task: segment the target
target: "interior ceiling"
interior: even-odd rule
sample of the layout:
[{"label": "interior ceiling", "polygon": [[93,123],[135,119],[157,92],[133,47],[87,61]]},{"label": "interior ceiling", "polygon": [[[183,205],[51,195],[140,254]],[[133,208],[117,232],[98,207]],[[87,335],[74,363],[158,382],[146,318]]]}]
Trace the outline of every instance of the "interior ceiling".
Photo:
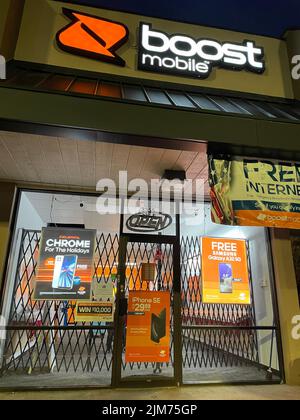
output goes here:
[{"label": "interior ceiling", "polygon": [[78,224],[85,225],[86,228],[97,229],[103,232],[110,232],[115,233],[119,232],[120,215],[99,215],[96,210],[96,205],[97,197],[93,197],[74,195],[58,194],[31,192],[25,192],[24,194],[27,198],[41,219],[41,220],[45,226],[49,223],[72,224]]},{"label": "interior ceiling", "polygon": [[156,17],[208,26],[261,35],[276,37],[281,38],[287,29],[300,28],[299,18],[300,12],[300,4],[299,0],[287,0],[283,1],[265,0],[253,0],[249,1],[231,0],[202,1],[188,0],[183,1],[179,0],[161,0],[158,2],[153,1],[129,0],[125,2],[122,0],[93,0],[66,0],[66,2],[76,4],[84,4],[95,7],[106,8]]},{"label": "interior ceiling", "polygon": [[[102,233],[118,234],[120,226],[120,214],[114,214],[100,215],[96,209],[97,197],[95,196],[60,194],[33,192],[24,192],[22,196],[25,196],[42,221],[38,222],[33,214],[28,217],[28,213],[33,211],[26,206],[22,207],[22,202],[21,200],[20,215],[21,219],[29,219],[31,223],[35,223],[34,229],[40,229],[42,225],[46,226],[49,223],[72,224],[79,224],[83,225],[88,229],[96,229]],[[199,203],[195,206],[198,210],[193,214],[185,215],[181,215],[181,234],[189,236],[205,236],[250,239],[263,229],[259,228],[220,225],[212,223],[211,219],[209,203]]]},{"label": "interior ceiling", "polygon": [[[60,194],[33,192],[24,192],[23,194],[28,200],[40,218],[43,225],[50,223],[69,224],[79,224],[83,225],[88,229],[97,229],[98,231],[110,233],[119,233],[120,216],[119,213],[113,214],[100,215],[97,211],[97,196],[92,196],[80,195]],[[181,220],[182,228],[190,229],[193,234],[196,225],[198,230],[203,224],[205,217],[210,220],[210,208],[207,204],[199,203],[194,215],[182,215]],[[210,231],[219,226],[208,222]],[[21,211],[26,212],[30,211],[27,206],[23,207],[21,201]]]},{"label": "interior ceiling", "polygon": [[209,191],[208,180],[208,169],[206,151],[206,144],[201,144],[199,152],[162,149],[87,141],[16,133],[0,132],[0,180],[5,180],[43,184],[50,184],[54,186],[71,188],[71,187],[96,191],[96,185],[100,179],[109,178],[115,181],[118,187],[119,171],[127,171],[129,181],[135,178],[142,178],[149,184],[152,179],[160,179],[166,169],[185,170],[187,178],[193,180],[200,179],[204,180],[204,192],[207,196]]},{"label": "interior ceiling", "polygon": [[[113,214],[100,215],[97,211],[97,196],[92,196],[63,194],[59,194],[32,192],[24,192],[24,194],[37,213],[44,225],[49,223],[70,224],[83,224],[86,228],[97,229],[103,232],[111,232],[115,233],[119,232],[120,217],[119,213]],[[204,212],[204,205],[199,203],[197,212],[192,216],[182,216],[182,223],[189,223],[191,217],[199,219],[199,226],[203,222]]]}]

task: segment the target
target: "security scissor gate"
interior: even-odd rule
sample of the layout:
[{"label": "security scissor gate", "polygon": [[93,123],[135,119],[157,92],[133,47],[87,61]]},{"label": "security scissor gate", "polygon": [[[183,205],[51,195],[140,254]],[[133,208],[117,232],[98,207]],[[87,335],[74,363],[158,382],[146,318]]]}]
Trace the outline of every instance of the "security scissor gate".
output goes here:
[{"label": "security scissor gate", "polygon": [[[185,382],[210,381],[216,379],[231,382],[242,380],[243,374],[253,379],[257,377],[257,366],[259,366],[259,357],[255,309],[252,288],[251,295],[252,305],[222,304],[211,304],[203,303],[201,280],[201,237],[183,237],[181,241],[181,293],[182,315],[182,355],[183,377]],[[250,268],[249,249],[247,249],[249,269]]]},{"label": "security scissor gate", "polygon": [[[211,305],[202,303],[201,280],[201,256],[200,237],[182,237],[180,246],[181,254],[180,297],[174,289],[174,244],[149,242],[147,238],[137,241],[127,241],[123,250],[124,258],[123,271],[126,279],[124,292],[127,297],[130,290],[149,290],[150,284],[143,282],[140,273],[140,264],[156,261],[155,256],[158,251],[161,255],[155,280],[151,287],[157,290],[168,290],[171,294],[171,315],[170,362],[163,365],[151,363],[125,363],[124,353],[126,345],[126,321],[122,325],[122,330],[116,331],[116,323],[75,323],[74,318],[74,301],[33,301],[34,282],[41,232],[22,230],[18,245],[19,252],[15,267],[11,268],[6,284],[3,309],[8,319],[7,336],[1,347],[1,370],[0,387],[69,387],[118,385],[115,380],[116,364],[119,364],[119,378],[167,377],[175,374],[177,383],[199,383],[220,380],[226,382],[265,381],[267,366],[261,366],[257,334],[263,329],[256,326],[255,307],[253,297],[251,306],[235,305]],[[102,234],[97,237],[94,277],[99,282],[106,282],[113,276],[117,284],[120,268],[120,248],[122,240],[118,235]],[[265,334],[272,335],[270,354],[271,361],[276,347],[276,326],[264,329]],[[179,301],[180,325],[177,329],[178,317],[174,317],[174,310]],[[116,294],[116,306],[119,311],[120,303]],[[273,374],[272,378],[277,381],[281,378]]]},{"label": "security scissor gate", "polygon": [[[34,376],[39,375],[39,385],[46,386],[52,381],[68,386],[81,385],[98,384],[109,385],[111,380],[113,340],[114,330],[113,325],[97,323],[84,323],[77,324],[74,320],[75,303],[71,301],[33,301],[34,281],[38,256],[38,251],[41,233],[37,231],[31,231],[23,230],[22,235],[14,287],[11,293],[7,338],[5,344],[2,360],[1,372],[2,378],[7,375],[23,373],[24,385],[31,383]],[[95,258],[95,270],[94,275],[98,282],[106,282],[111,274],[115,272],[118,261],[118,255],[119,239],[117,235],[100,235],[97,239]],[[108,275],[103,275],[105,270]]]}]

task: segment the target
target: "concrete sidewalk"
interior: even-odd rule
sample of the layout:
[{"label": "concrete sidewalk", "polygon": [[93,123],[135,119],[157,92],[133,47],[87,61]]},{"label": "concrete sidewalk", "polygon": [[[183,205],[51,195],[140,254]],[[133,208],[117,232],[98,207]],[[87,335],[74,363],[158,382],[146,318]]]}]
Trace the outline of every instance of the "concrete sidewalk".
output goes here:
[{"label": "concrete sidewalk", "polygon": [[112,389],[61,391],[20,392],[16,393],[0,392],[0,400],[74,400],[78,399],[83,400],[158,400],[162,399],[169,400],[300,400],[300,386],[275,385],[259,386],[193,386],[178,388],[162,388],[140,389]]}]

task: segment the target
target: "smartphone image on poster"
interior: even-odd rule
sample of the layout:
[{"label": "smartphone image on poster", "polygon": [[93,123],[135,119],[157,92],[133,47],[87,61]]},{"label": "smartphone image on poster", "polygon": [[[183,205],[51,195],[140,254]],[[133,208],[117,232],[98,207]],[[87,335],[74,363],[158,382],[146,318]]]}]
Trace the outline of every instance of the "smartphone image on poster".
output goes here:
[{"label": "smartphone image on poster", "polygon": [[74,280],[77,264],[77,255],[68,255],[66,256],[57,256],[55,260],[55,264],[52,285],[52,289],[59,289],[70,290],[73,288]]},{"label": "smartphone image on poster", "polygon": [[160,313],[159,315],[152,314],[151,317],[151,340],[156,343],[159,343],[162,338],[166,336],[166,314],[167,316],[166,308],[164,308]]},{"label": "smartphone image on poster", "polygon": [[219,265],[219,269],[220,289],[220,293],[233,293],[233,283],[232,268],[231,264],[220,263]]}]

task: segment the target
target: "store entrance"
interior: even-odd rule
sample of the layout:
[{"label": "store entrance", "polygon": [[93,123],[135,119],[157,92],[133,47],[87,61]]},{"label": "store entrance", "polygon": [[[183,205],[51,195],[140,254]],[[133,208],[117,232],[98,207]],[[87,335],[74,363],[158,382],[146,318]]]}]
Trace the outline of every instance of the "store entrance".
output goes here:
[{"label": "store entrance", "polygon": [[[213,224],[210,217],[210,205],[206,203],[190,217],[169,212],[169,224],[164,231],[137,232],[136,216],[121,214],[99,215],[96,208],[97,197],[65,194],[22,191],[20,197],[18,212],[2,300],[2,313],[7,321],[7,334],[0,347],[0,388],[51,388],[86,387],[177,386],[183,384],[216,383],[279,383],[282,379],[282,366],[280,352],[280,336],[276,318],[272,271],[270,265],[271,258],[267,232],[263,228],[222,226]],[[113,292],[109,298],[113,316],[108,319],[102,314],[94,319],[79,319],[75,301],[69,300],[34,300],[34,294],[42,231],[52,225],[68,230],[71,222],[81,230],[95,229],[96,233],[94,261],[92,302],[104,302],[107,307],[107,293]],[[237,303],[232,293],[219,289],[218,300],[212,303],[207,297],[207,286],[203,272],[208,263],[205,257],[204,241],[242,241],[245,252],[245,264],[249,278],[249,303]],[[236,281],[231,284],[233,292],[241,282]]]},{"label": "store entrance", "polygon": [[127,235],[121,235],[119,256],[118,313],[116,331],[118,338],[115,349],[116,362],[114,379],[117,386],[142,385],[172,386],[180,383],[181,365],[180,330],[180,321],[179,288],[180,284],[179,243],[177,237],[165,237],[161,235]]}]

